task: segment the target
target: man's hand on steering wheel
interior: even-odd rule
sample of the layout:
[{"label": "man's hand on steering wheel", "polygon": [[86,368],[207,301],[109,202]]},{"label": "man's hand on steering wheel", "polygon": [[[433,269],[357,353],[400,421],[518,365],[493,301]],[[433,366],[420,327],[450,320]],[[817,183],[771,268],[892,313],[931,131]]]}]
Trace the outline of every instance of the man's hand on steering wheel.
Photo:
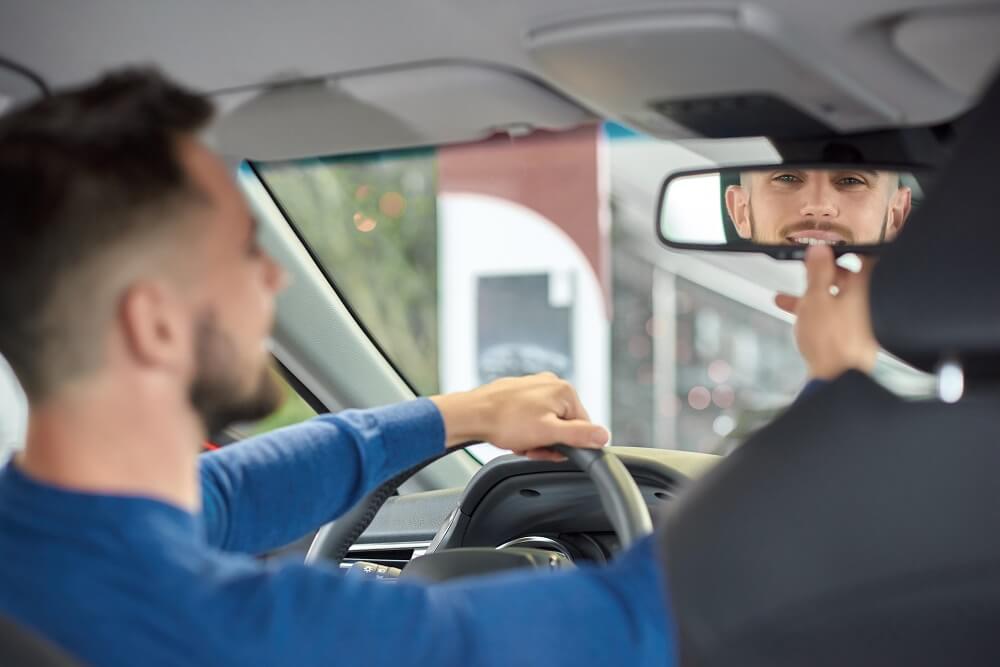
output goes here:
[{"label": "man's hand on steering wheel", "polygon": [[548,372],[522,377],[500,379],[473,390],[431,397],[443,416],[446,433],[446,445],[450,448],[471,441],[482,441],[537,460],[564,461],[565,457],[545,447],[556,443],[585,448],[598,449],[608,443],[611,434],[603,427],[592,423],[576,392],[569,383]]}]

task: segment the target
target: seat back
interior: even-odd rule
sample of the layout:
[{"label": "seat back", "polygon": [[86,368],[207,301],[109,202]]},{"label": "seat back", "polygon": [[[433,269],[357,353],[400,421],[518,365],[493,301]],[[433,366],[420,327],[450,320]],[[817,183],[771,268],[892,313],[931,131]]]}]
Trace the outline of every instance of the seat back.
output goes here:
[{"label": "seat back", "polygon": [[1000,80],[996,81],[977,110],[970,129],[924,204],[885,252],[873,272],[871,306],[876,337],[887,350],[923,369],[960,366],[965,380],[961,400],[904,402],[861,373],[851,372],[793,405],[676,500],[659,531],[669,599],[674,612],[684,665],[757,667],[871,665],[1000,665],[1000,447],[1000,219],[993,182],[1000,167]]},{"label": "seat back", "polygon": [[850,373],[804,399],[737,450],[679,497],[659,530],[670,604],[677,620],[684,665],[760,667],[847,665],[1000,665],[1000,635],[994,630],[1000,613],[1000,398],[991,392],[969,397],[954,406],[937,401],[908,403],[892,395],[861,373]]}]

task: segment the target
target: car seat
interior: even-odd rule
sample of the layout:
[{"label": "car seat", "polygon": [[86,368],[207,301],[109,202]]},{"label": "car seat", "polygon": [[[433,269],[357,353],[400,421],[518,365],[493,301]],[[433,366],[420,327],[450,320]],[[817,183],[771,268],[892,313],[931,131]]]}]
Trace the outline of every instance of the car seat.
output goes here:
[{"label": "car seat", "polygon": [[1000,223],[993,179],[1000,156],[1000,81],[994,83],[972,116],[951,159],[919,210],[878,262],[872,278],[871,309],[876,338],[889,352],[916,366],[938,374],[941,392],[936,400],[905,401],[862,374],[852,371],[797,402],[678,498],[659,528],[659,544],[682,665],[751,667],[875,665],[1000,665],[1000,368]]}]

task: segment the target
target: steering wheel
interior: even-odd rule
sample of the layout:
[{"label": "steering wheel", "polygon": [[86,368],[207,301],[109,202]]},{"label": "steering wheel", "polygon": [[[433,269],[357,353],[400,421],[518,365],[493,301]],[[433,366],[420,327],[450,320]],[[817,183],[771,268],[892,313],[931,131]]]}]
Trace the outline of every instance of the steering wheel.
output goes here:
[{"label": "steering wheel", "polygon": [[[618,457],[607,451],[575,448],[557,443],[553,448],[586,473],[596,486],[602,506],[623,548],[652,532],[652,523],[645,500],[628,470]],[[436,459],[432,459],[406,471],[387,481],[339,519],[323,527],[315,537],[306,558],[306,563],[326,560],[338,563],[345,557],[349,549],[369,525],[380,508],[402,483],[416,472]],[[523,564],[539,566],[537,559],[527,558]],[[446,552],[452,554],[464,549],[451,549]]]}]

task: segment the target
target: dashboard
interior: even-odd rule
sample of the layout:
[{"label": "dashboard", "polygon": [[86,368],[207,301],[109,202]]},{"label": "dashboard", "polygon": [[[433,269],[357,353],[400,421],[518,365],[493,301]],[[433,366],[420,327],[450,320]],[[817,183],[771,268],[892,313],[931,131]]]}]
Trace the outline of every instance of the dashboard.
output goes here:
[{"label": "dashboard", "polygon": [[[571,464],[535,461],[507,455],[490,462],[480,470],[465,488],[448,489],[393,497],[385,505],[348,554],[342,566],[361,560],[399,568],[426,551],[461,547],[530,548],[551,551],[573,562],[606,562],[620,547],[592,481]],[[649,448],[612,446],[607,450],[620,458],[634,478],[655,521],[689,481],[702,475],[720,459],[716,455]]]}]

